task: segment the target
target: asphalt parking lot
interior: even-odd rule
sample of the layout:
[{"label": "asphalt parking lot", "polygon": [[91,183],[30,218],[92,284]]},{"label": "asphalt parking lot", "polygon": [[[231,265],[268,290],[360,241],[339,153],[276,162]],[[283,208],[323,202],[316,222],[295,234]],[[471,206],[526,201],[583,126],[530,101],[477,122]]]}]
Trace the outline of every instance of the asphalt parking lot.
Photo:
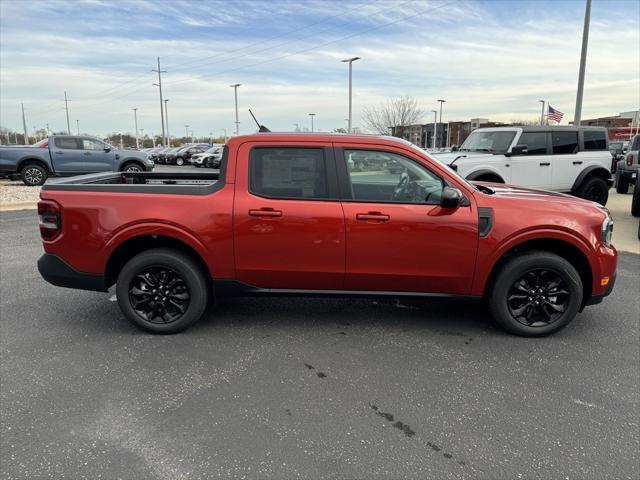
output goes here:
[{"label": "asphalt parking lot", "polygon": [[42,281],[34,263],[42,252],[35,211],[0,212],[0,334],[0,461],[2,478],[141,478],[148,479],[231,478],[565,478],[588,479],[638,478],[640,462],[640,344],[639,317],[640,256],[621,253],[616,290],[603,304],[586,309],[568,328],[549,338],[527,339],[510,336],[493,327],[482,304],[439,300],[289,299],[227,299],[209,311],[206,319],[180,336],[152,336],[129,326],[107,294],[61,289]]}]

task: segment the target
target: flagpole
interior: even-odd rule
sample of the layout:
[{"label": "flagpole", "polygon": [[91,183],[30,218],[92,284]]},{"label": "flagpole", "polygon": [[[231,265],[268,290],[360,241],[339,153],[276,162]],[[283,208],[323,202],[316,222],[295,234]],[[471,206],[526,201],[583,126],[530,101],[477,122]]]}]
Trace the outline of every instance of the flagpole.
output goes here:
[{"label": "flagpole", "polygon": [[579,75],[577,91],[574,121],[574,126],[580,126],[582,109],[584,84],[586,60],[588,44],[591,4],[591,0],[586,0],[582,42],[581,55],[579,71]]}]

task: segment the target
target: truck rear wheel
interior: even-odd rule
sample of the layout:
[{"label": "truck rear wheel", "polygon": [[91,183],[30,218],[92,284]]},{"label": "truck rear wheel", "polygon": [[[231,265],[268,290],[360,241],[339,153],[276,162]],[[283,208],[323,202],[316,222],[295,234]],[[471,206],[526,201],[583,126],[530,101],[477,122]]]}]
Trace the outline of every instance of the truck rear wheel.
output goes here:
[{"label": "truck rear wheel", "polygon": [[636,181],[636,183],[634,187],[632,199],[631,212],[634,217],[640,217],[640,182]]},{"label": "truck rear wheel", "polygon": [[628,193],[629,187],[629,180],[625,177],[622,175],[620,171],[619,170],[616,174],[616,192],[621,194],[625,194]]},{"label": "truck rear wheel", "polygon": [[583,290],[581,279],[575,268],[563,258],[550,252],[540,251],[531,251],[513,257],[503,266],[498,275],[489,300],[490,310],[496,322],[507,331],[517,335],[531,337],[544,336],[555,332],[563,328],[571,322],[577,313],[582,302]]},{"label": "truck rear wheel", "polygon": [[28,164],[22,168],[20,173],[23,183],[28,186],[39,186],[44,184],[48,176],[47,170],[41,165],[31,163],[33,164]]},{"label": "truck rear wheel", "polygon": [[165,248],[157,248],[138,254],[126,263],[118,277],[116,289],[118,303],[124,315],[135,325],[151,333],[166,334],[177,333],[187,328],[203,316],[208,302],[208,287],[204,273],[194,260],[182,252]]}]

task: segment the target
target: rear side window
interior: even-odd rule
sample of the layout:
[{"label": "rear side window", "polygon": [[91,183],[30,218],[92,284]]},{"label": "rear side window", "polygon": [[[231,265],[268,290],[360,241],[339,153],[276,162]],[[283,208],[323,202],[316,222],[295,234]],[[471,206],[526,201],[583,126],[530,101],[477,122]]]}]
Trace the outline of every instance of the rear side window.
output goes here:
[{"label": "rear side window", "polygon": [[295,199],[321,199],[328,198],[326,163],[323,148],[265,148],[252,149],[250,161],[250,191],[255,194],[268,197]]},{"label": "rear side window", "polygon": [[80,143],[78,138],[68,137],[56,137],[55,140],[55,147],[62,149],[75,149],[79,150],[83,148]]},{"label": "rear side window", "polygon": [[518,145],[527,145],[528,155],[543,155],[547,154],[547,132],[524,132],[518,141]]},{"label": "rear side window", "polygon": [[578,135],[577,131],[558,131],[556,132],[552,132],[552,136],[553,154],[571,154],[579,152],[578,139]]},{"label": "rear side window", "polygon": [[592,130],[584,130],[584,150],[607,150],[606,137],[606,132],[602,131]]}]

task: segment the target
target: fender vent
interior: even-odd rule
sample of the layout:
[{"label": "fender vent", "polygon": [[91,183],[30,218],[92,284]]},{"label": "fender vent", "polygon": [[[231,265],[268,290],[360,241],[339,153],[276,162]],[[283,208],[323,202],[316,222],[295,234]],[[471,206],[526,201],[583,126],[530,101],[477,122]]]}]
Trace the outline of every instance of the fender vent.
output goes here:
[{"label": "fender vent", "polygon": [[487,236],[490,232],[493,226],[493,210],[490,208],[481,207],[478,208],[479,222],[479,235],[481,238]]}]

